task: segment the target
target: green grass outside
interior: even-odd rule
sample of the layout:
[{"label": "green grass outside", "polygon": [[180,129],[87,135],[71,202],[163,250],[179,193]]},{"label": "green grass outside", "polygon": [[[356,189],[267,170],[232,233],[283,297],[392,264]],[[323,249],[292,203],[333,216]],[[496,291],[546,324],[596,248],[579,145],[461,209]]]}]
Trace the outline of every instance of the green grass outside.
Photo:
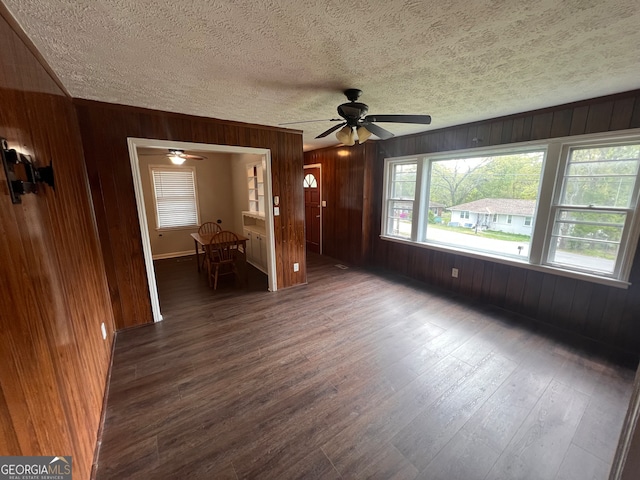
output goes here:
[{"label": "green grass outside", "polygon": [[476,235],[479,237],[509,241],[530,242],[530,236],[520,234],[516,234],[498,231],[484,230],[478,229],[477,234],[474,228],[452,227],[442,224],[431,224],[431,222],[427,228],[437,228],[443,230],[453,231],[457,233],[472,235]]}]

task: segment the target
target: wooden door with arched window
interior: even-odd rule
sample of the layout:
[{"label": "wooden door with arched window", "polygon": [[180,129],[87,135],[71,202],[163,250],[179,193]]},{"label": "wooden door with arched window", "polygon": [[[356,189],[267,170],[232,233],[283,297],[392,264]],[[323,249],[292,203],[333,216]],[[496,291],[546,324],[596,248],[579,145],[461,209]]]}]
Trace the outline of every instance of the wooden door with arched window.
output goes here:
[{"label": "wooden door with arched window", "polygon": [[317,253],[321,253],[321,189],[320,166],[304,166],[304,181],[305,213],[306,245],[308,251]]}]

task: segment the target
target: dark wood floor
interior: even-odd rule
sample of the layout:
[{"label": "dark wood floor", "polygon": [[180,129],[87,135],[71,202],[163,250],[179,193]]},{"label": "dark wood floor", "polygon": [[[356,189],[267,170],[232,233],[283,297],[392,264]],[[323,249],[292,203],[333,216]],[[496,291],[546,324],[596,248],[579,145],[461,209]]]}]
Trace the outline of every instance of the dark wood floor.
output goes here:
[{"label": "dark wood floor", "polygon": [[400,278],[382,276],[354,268],[338,269],[330,259],[313,255],[308,260],[309,285],[271,293],[259,287],[259,276],[248,290],[191,288],[205,279],[197,277],[193,260],[167,261],[156,269],[165,322],[123,332],[117,336],[103,437],[97,468],[97,479],[367,479],[607,479],[631,390],[634,370],[593,347],[544,330],[496,309],[479,306]]}]

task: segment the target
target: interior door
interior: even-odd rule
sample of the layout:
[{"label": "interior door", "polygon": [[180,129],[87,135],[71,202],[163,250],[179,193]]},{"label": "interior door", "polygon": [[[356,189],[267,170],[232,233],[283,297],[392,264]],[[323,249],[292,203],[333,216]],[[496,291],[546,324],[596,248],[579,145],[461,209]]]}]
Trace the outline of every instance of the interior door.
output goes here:
[{"label": "interior door", "polygon": [[306,242],[307,250],[312,252],[321,253],[320,243],[321,241],[321,215],[320,182],[320,167],[305,167],[304,174],[305,216]]}]

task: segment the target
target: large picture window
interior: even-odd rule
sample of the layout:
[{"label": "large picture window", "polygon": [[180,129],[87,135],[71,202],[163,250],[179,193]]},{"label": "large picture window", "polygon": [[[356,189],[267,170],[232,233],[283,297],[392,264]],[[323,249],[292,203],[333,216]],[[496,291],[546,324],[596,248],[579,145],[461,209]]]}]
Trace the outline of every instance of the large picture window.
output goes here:
[{"label": "large picture window", "polygon": [[627,281],[640,230],[638,208],[640,165],[640,135],[621,137],[598,135],[508,146],[424,155],[410,158],[385,159],[385,187],[382,238],[414,243],[427,247],[456,251],[473,256],[486,256],[506,262],[532,266],[537,269],[552,269],[557,273],[613,284]]},{"label": "large picture window", "polygon": [[153,190],[156,209],[156,224],[158,229],[186,228],[197,227],[199,223],[198,214],[195,175],[195,170],[191,167],[150,167],[153,184]]},{"label": "large picture window", "polygon": [[429,204],[442,204],[446,206],[441,217],[430,216],[426,222],[424,240],[435,243],[465,247],[506,256],[528,256],[532,230],[530,221],[527,226],[527,218],[532,219],[535,212],[545,150],[501,153],[491,153],[481,156],[462,156],[444,159],[421,160],[431,169],[428,184],[420,186],[429,189]]}]

